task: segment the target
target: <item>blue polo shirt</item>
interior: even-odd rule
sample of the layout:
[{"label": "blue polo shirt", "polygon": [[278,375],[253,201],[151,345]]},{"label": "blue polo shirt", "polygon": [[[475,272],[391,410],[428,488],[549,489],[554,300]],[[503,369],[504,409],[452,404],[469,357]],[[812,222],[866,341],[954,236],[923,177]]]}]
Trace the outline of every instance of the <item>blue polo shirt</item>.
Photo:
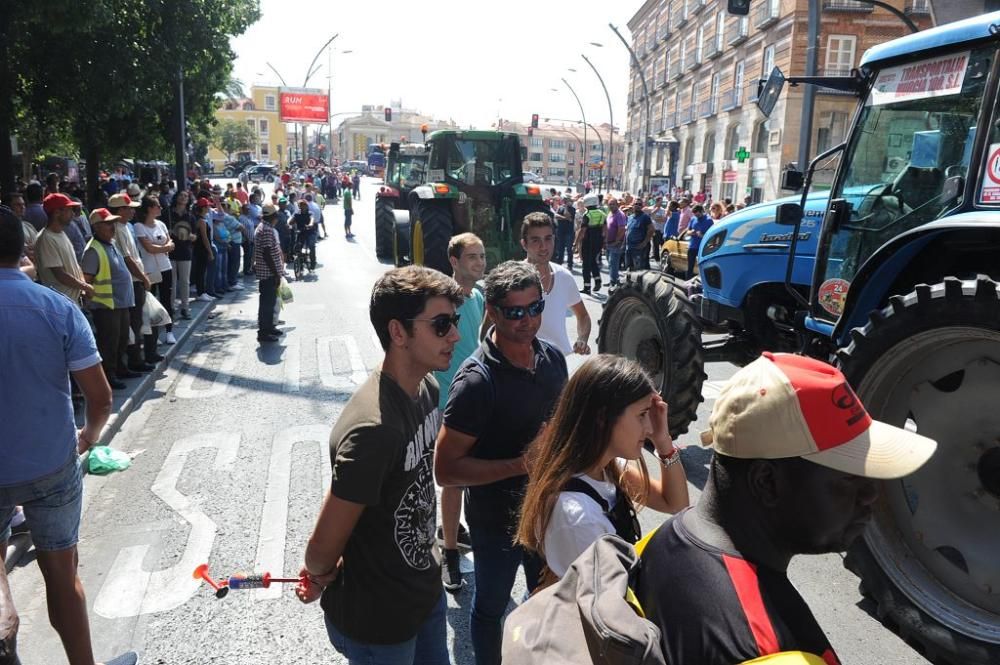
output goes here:
[{"label": "blue polo shirt", "polygon": [[60,470],[76,453],[77,442],[68,372],[83,370],[101,362],[91,328],[78,306],[58,292],[34,283],[17,269],[0,268],[0,422],[3,426],[0,447],[0,487],[30,483]]}]

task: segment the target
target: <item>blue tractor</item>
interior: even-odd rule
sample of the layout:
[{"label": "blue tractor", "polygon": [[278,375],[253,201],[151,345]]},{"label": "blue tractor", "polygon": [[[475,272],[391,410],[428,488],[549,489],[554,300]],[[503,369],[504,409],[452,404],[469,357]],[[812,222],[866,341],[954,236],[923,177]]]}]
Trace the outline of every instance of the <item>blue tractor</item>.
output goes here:
[{"label": "blue tractor", "polygon": [[[817,157],[804,175],[802,199],[780,205],[774,217],[790,238],[785,290],[795,301],[791,323],[802,353],[834,362],[842,369],[874,418],[919,432],[939,442],[931,462],[904,480],[884,481],[871,523],[849,552],[845,564],[861,577],[861,588],[877,604],[877,614],[935,662],[982,665],[1000,663],[1000,92],[1000,11],[910,35],[869,49],[854,74],[841,80],[796,78],[788,82],[837,86],[858,96],[858,109],[846,142]],[[817,162],[839,152],[840,160],[819,231],[807,297],[797,280],[802,234],[811,229],[809,184]],[[786,81],[779,70],[773,70],[757,102],[767,114]],[[692,312],[691,331],[701,324],[687,298],[672,298]],[[712,259],[706,237],[700,263],[703,275]],[[680,345],[691,357],[678,362],[701,363],[700,356]],[[679,346],[675,339],[661,337],[670,352]]]}]

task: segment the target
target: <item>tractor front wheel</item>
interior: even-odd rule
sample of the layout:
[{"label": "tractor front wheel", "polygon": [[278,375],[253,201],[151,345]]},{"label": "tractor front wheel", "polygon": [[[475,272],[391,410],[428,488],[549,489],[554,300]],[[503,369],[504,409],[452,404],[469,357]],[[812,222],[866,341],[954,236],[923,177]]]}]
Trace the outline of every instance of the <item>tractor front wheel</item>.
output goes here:
[{"label": "tractor front wheel", "polygon": [[392,201],[379,196],[376,200],[375,215],[375,252],[378,259],[385,260],[392,259],[394,254],[393,247],[393,237],[395,221],[394,216],[394,206]]},{"label": "tractor front wheel", "polygon": [[702,384],[706,378],[701,341],[701,325],[681,283],[656,271],[627,272],[624,283],[613,291],[604,306],[599,325],[598,347],[600,352],[622,355],[638,362],[651,378],[669,407],[668,413],[670,434],[676,437],[688,431],[689,424],[696,419],[698,405],[703,401]]},{"label": "tractor front wheel", "polygon": [[411,255],[413,263],[431,268],[450,276],[452,272],[447,250],[453,231],[453,218],[448,201],[440,201],[420,200],[411,213]]},{"label": "tractor front wheel", "polygon": [[908,296],[893,295],[884,309],[872,313],[866,326],[852,331],[852,343],[838,353],[839,364],[873,418],[913,431],[937,441],[937,451],[923,467],[903,479],[883,482],[871,524],[851,548],[844,564],[861,577],[861,589],[876,602],[878,616],[897,629],[903,638],[921,645],[929,661],[969,665],[1000,664],[1000,515],[1000,365],[1000,283],[982,275],[973,281],[949,277],[934,285],[919,284]]}]

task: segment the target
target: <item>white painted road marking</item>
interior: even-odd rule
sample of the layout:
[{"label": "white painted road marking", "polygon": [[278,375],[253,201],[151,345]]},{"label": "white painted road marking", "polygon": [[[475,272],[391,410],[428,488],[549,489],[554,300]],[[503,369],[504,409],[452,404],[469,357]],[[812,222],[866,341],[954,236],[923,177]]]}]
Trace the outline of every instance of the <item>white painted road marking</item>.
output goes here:
[{"label": "white painted road marking", "polygon": [[[329,443],[330,427],[321,425],[305,425],[287,429],[275,435],[272,442],[265,498],[260,523],[255,572],[269,572],[276,576],[295,577],[299,569],[284,571],[291,469],[291,453],[296,443],[315,442],[320,450],[322,485],[318,494],[317,506],[330,485],[332,474],[329,458]],[[255,598],[260,600],[280,598],[284,585],[278,584],[268,589],[254,590]]]},{"label": "white painted road marking", "polygon": [[213,464],[215,471],[226,470],[236,460],[241,434],[216,432],[196,435],[175,442],[152,486],[153,493],[191,525],[190,533],[182,556],[176,564],[167,569],[154,572],[144,571],[142,564],[150,548],[148,544],[125,547],[119,551],[94,603],[94,612],[109,619],[122,618],[171,610],[188,601],[203,583],[191,577],[196,566],[209,561],[217,529],[216,524],[201,511],[196,502],[177,490],[176,486],[190,453],[201,448],[213,448],[217,450]]},{"label": "white painted road marking", "polygon": [[301,345],[300,338],[297,336],[289,340],[284,354],[284,377],[285,375],[284,388],[285,392],[300,392],[301,362]]},{"label": "white painted road marking", "polygon": [[[344,335],[338,336],[326,336],[317,338],[317,365],[322,383],[326,388],[352,392],[367,379],[367,371],[357,343],[353,337]],[[345,349],[350,367],[350,374],[336,371],[333,361],[333,353],[331,347],[335,343]]]},{"label": "white painted road marking", "polygon": [[194,390],[193,385],[198,376],[207,366],[210,355],[208,351],[202,351],[195,355],[191,362],[192,370],[183,374],[178,382],[175,394],[178,399],[199,399],[219,396],[225,391],[232,377],[232,373],[236,366],[244,347],[239,343],[235,343],[232,347],[226,349],[221,361],[221,365],[214,378],[211,386],[204,390]]}]

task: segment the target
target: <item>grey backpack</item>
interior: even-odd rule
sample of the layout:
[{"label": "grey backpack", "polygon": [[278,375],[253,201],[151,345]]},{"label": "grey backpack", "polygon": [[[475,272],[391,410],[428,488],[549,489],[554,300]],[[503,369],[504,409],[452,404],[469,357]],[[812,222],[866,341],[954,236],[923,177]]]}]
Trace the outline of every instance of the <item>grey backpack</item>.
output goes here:
[{"label": "grey backpack", "polygon": [[559,581],[537,593],[510,614],[504,626],[502,661],[505,665],[578,665],[589,663],[604,665],[665,665],[666,661],[660,647],[660,632],[657,626],[643,617],[629,585],[638,564],[638,555],[632,546],[614,535],[605,535],[583,552]]}]

